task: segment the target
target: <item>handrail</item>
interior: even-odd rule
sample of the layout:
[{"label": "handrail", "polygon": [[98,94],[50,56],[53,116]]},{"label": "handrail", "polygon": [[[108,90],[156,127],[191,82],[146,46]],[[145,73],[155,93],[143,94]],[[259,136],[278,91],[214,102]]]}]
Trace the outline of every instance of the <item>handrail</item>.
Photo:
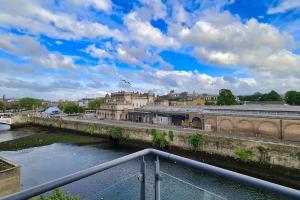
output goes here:
[{"label": "handrail", "polygon": [[76,181],[81,179],[103,171],[113,167],[124,163],[140,157],[148,155],[153,155],[165,159],[177,162],[194,168],[202,170],[211,174],[220,176],[251,186],[261,189],[276,193],[296,199],[300,199],[300,191],[295,189],[290,188],[266,181],[221,168],[186,158],[169,153],[154,149],[149,148],[115,159],[107,162],[75,173],[34,187],[25,190],[2,198],[0,200],[25,200],[31,197],[33,197],[54,189]]}]

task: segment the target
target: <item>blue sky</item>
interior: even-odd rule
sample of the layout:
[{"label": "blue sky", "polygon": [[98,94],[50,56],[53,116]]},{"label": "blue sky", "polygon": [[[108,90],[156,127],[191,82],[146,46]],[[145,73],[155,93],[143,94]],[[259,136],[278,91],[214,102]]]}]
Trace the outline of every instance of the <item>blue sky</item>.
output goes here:
[{"label": "blue sky", "polygon": [[[231,89],[235,94],[251,94],[257,91],[266,92],[274,89],[281,93],[291,90],[299,90],[300,80],[300,1],[290,0],[261,1],[253,0],[200,0],[196,1],[166,0],[142,0],[138,1],[110,0],[31,0],[18,0],[10,1],[0,0],[0,94],[5,94],[9,97],[20,97],[29,96],[48,99],[73,99],[102,96],[109,92],[120,90],[138,91],[145,92],[151,90],[162,95],[170,90],[204,93],[216,93],[223,88]],[[130,82],[131,86],[122,83],[122,79]]]}]

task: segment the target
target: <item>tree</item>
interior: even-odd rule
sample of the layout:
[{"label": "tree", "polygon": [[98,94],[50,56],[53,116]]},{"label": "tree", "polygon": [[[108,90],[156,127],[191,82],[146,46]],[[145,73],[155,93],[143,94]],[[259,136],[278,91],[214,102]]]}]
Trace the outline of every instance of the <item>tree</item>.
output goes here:
[{"label": "tree", "polygon": [[217,103],[219,105],[235,105],[236,103],[236,98],[229,89],[221,89],[219,93],[219,95]]},{"label": "tree", "polygon": [[281,96],[275,91],[273,90],[268,93],[264,94],[263,94],[261,98],[260,97],[260,101],[282,101],[282,100]]},{"label": "tree", "polygon": [[93,100],[88,103],[88,108],[94,110],[100,107],[100,104],[101,106],[104,102],[104,98],[95,98],[97,99]]},{"label": "tree", "polygon": [[82,111],[78,105],[74,102],[70,102],[66,103],[63,107],[64,109],[63,108],[64,113],[70,114],[73,113],[80,113],[78,112]]},{"label": "tree", "polygon": [[4,107],[4,102],[2,101],[0,101],[0,111],[2,111]]},{"label": "tree", "polygon": [[32,110],[30,109],[40,108],[42,106],[42,102],[41,100],[27,97],[25,98],[20,99],[19,104],[21,109]]},{"label": "tree", "polygon": [[285,100],[287,104],[292,105],[300,105],[300,92],[294,91],[287,91],[285,95]]},{"label": "tree", "polygon": [[64,109],[65,103],[61,102],[59,104],[58,102],[58,107],[62,112]]}]

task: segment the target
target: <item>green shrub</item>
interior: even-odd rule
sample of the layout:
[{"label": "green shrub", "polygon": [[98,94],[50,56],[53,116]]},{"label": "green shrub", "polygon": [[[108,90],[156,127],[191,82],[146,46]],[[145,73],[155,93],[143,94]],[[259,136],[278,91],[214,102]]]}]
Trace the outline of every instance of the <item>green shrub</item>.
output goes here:
[{"label": "green shrub", "polygon": [[257,148],[260,154],[260,162],[266,162],[267,161],[267,157],[268,149],[262,146],[258,146]]},{"label": "green shrub", "polygon": [[246,161],[251,161],[253,156],[253,152],[251,150],[247,150],[243,148],[237,148],[235,152],[236,155],[243,161],[248,162]]},{"label": "green shrub", "polygon": [[160,131],[158,131],[155,129],[151,129],[151,135],[153,136],[152,139],[152,145],[159,148],[163,149],[164,148],[168,145],[168,142],[165,137],[165,133]]},{"label": "green shrub", "polygon": [[191,145],[193,150],[198,150],[199,146],[203,144],[203,137],[202,135],[198,133],[196,133],[192,134],[191,136],[189,136],[188,140],[190,145]]},{"label": "green shrub", "polygon": [[114,127],[109,129],[109,133],[112,138],[116,140],[127,140],[129,136],[126,132],[126,130],[124,128],[120,127]]},{"label": "green shrub", "polygon": [[173,141],[174,135],[173,131],[169,130],[168,134],[169,140],[169,141]]},{"label": "green shrub", "polygon": [[50,196],[40,196],[36,198],[33,199],[36,200],[80,200],[80,197],[79,196],[75,196],[64,193],[63,191],[59,189],[55,189]]},{"label": "green shrub", "polygon": [[96,133],[97,129],[97,127],[94,123],[94,125],[89,126],[87,130],[87,132],[88,132],[92,135]]}]

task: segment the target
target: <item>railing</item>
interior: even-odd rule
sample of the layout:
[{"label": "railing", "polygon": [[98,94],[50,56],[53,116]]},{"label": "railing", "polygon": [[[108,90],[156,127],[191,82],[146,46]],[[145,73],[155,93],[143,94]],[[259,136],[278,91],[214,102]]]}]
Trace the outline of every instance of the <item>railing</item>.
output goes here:
[{"label": "railing", "polygon": [[[141,158],[141,164],[140,171],[138,175],[138,179],[140,183],[139,194],[139,199],[143,200],[146,199],[146,163],[144,157],[150,155],[155,156],[154,175],[155,195],[155,200],[161,200],[161,190],[167,190],[174,187],[174,181],[180,184],[175,190],[184,190],[189,193],[190,197],[184,199],[194,199],[192,195],[196,195],[199,197],[199,191],[201,192],[203,199],[226,199],[213,193],[197,187],[190,183],[181,180],[160,170],[160,159],[164,159],[185,165],[208,173],[226,178],[250,186],[263,190],[265,190],[276,194],[295,199],[300,199],[300,191],[290,188],[241,174],[203,163],[179,156],[154,149],[145,149],[122,157],[116,159],[78,172],[43,184],[2,198],[0,200],[23,200],[31,198],[65,185],[106,170],[135,159]],[[103,191],[105,192],[114,190],[116,188],[113,187]],[[198,189],[197,191],[191,190],[191,187]],[[165,184],[163,183],[168,183],[168,180],[171,185]],[[168,195],[172,195],[171,191]],[[126,179],[132,178],[130,177]]]}]

